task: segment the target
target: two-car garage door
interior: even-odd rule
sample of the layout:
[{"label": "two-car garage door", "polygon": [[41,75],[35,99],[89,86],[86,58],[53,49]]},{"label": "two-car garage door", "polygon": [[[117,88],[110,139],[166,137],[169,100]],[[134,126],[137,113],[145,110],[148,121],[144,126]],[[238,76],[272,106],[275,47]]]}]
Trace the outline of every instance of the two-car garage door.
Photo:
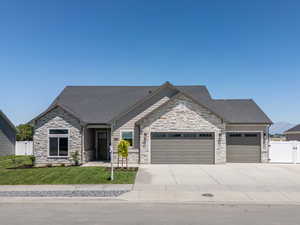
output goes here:
[{"label": "two-car garage door", "polygon": [[214,164],[214,133],[203,133],[187,132],[183,133],[167,132],[152,132],[151,135],[151,163],[158,164]]},{"label": "two-car garage door", "polygon": [[[214,164],[214,144],[215,140],[214,133],[206,133],[186,132],[182,133],[172,132],[153,132],[151,135],[151,163],[156,164]],[[250,132],[250,133],[229,132],[226,136],[227,150],[226,154],[227,158],[226,161],[236,163],[256,163],[261,162],[261,133]]]},{"label": "two-car garage door", "polygon": [[227,133],[226,141],[227,143],[227,162],[240,163],[257,163],[261,161],[261,134],[259,133],[245,133],[233,132],[231,133]]}]

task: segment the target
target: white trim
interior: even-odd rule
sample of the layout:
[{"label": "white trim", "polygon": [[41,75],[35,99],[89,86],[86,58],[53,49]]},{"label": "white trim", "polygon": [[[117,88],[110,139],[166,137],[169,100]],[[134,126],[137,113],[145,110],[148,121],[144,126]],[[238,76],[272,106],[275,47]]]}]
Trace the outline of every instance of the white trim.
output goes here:
[{"label": "white trim", "polygon": [[134,147],[134,143],[135,145],[134,140],[134,129],[121,129],[120,132],[120,140],[122,140],[122,132],[132,132],[132,146],[129,146],[129,148],[133,149]]},{"label": "white trim", "polygon": [[[48,140],[47,153],[47,158],[57,158],[66,159],[70,157],[70,128],[47,128],[47,136]],[[66,156],[50,156],[50,137],[57,137],[58,139],[61,138],[68,138],[68,155]],[[50,130],[68,130],[68,134],[57,134],[59,135],[54,134],[50,134]],[[58,154],[59,152],[59,147],[58,148]],[[59,141],[58,140],[58,144],[59,146]]]}]

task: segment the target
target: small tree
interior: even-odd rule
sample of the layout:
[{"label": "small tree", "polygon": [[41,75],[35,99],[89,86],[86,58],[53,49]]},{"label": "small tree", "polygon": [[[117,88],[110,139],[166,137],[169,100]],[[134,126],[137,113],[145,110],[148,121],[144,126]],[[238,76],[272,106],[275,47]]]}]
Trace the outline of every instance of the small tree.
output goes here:
[{"label": "small tree", "polygon": [[32,141],[33,139],[33,127],[29,124],[21,124],[15,128],[17,128],[17,141]]},{"label": "small tree", "polygon": [[80,152],[76,151],[72,153],[71,156],[75,166],[78,166],[79,164],[79,153]]},{"label": "small tree", "polygon": [[118,146],[118,168],[119,166],[119,157],[122,157],[122,169],[123,167],[123,160],[125,157],[126,161],[126,167],[128,167],[128,148],[130,144],[128,141],[122,139],[119,143]]}]

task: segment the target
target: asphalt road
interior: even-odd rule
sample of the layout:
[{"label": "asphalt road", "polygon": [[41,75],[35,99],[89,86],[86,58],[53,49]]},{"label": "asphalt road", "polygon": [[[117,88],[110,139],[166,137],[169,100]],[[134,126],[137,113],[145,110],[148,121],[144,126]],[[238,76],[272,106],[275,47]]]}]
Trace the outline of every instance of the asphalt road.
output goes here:
[{"label": "asphalt road", "polygon": [[137,224],[148,225],[158,224],[165,225],[190,225],[194,224],[201,225],[236,225],[285,225],[300,224],[300,206],[285,206],[275,205],[271,206],[257,205],[210,205],[188,204],[156,204],[134,203],[125,203],[97,202],[87,203],[83,202],[81,203],[0,203],[0,225],[7,225],[25,224],[36,225],[75,225],[79,224],[90,225],[109,225],[113,224],[132,225],[139,225]]}]

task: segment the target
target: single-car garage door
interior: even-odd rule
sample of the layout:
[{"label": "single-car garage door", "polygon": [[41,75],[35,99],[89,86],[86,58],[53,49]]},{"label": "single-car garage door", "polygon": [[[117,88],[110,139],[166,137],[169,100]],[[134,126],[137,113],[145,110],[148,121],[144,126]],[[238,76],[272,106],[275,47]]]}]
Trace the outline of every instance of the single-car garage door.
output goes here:
[{"label": "single-car garage door", "polygon": [[151,135],[151,163],[158,164],[214,164],[214,133],[194,133],[156,132],[152,132]]},{"label": "single-car garage door", "polygon": [[241,133],[233,132],[231,133],[227,133],[226,142],[227,140],[227,162],[238,163],[257,163],[261,161],[261,134],[259,133]]}]

